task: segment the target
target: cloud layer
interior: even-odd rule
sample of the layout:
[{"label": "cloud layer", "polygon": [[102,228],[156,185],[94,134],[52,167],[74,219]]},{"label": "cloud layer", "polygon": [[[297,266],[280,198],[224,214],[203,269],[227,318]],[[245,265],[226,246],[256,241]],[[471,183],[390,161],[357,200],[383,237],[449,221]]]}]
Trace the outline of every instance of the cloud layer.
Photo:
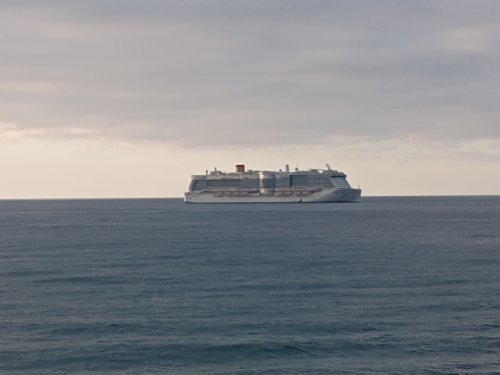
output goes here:
[{"label": "cloud layer", "polygon": [[496,1],[321,1],[175,1],[125,0],[61,1],[3,1],[0,7],[0,103],[0,139],[39,138],[90,138],[120,141],[154,140],[190,147],[330,144],[336,139],[350,139],[354,142],[375,141],[413,137],[431,141],[451,141],[500,139],[499,110],[500,64],[500,3]]}]

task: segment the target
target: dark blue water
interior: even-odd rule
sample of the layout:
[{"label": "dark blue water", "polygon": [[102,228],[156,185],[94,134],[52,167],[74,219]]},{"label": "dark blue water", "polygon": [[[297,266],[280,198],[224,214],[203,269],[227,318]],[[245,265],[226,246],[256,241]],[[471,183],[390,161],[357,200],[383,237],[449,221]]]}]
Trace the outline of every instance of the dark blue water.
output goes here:
[{"label": "dark blue water", "polygon": [[188,205],[176,200],[0,201],[0,374],[91,373],[252,374],[409,373],[500,373],[500,197],[428,197],[424,198],[365,198],[360,204]]}]

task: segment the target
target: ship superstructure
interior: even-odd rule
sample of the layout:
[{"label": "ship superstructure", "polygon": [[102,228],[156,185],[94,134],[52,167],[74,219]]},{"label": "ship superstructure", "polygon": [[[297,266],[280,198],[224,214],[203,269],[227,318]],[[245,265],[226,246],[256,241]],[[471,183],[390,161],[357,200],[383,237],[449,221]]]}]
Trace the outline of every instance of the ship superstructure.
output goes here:
[{"label": "ship superstructure", "polygon": [[212,171],[206,171],[204,175],[192,175],[189,191],[185,193],[185,202],[194,203],[225,203],[292,202],[316,203],[331,202],[359,202],[362,190],[351,187],[347,180],[345,173],[331,169],[327,163],[327,169],[318,169],[300,170],[296,168],[292,172],[287,164],[284,171],[262,171],[246,170],[244,164],[237,164],[235,172],[222,172],[216,169]]}]

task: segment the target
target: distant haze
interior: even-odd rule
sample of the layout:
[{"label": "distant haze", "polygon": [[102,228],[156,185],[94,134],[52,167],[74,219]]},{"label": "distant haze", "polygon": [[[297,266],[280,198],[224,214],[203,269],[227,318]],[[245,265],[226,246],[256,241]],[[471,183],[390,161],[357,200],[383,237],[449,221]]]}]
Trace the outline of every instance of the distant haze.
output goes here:
[{"label": "distant haze", "polygon": [[500,194],[500,2],[475,0],[397,1],[298,1],[218,1],[98,0],[20,1],[8,0],[0,2],[0,198],[139,197],[181,196],[189,182],[189,176],[216,167],[231,171],[238,162],[252,169],[280,169],[287,163],[292,167],[320,168],[326,163],[346,172],[352,185],[360,185],[366,195]]}]

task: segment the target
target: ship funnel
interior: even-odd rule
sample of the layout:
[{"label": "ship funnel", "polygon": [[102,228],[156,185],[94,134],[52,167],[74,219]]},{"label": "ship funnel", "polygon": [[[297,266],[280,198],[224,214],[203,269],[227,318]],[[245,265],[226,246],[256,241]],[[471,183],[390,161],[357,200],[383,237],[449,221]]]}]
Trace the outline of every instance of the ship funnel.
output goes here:
[{"label": "ship funnel", "polygon": [[240,173],[244,173],[245,171],[245,165],[243,164],[240,164],[236,165],[236,172]]}]

